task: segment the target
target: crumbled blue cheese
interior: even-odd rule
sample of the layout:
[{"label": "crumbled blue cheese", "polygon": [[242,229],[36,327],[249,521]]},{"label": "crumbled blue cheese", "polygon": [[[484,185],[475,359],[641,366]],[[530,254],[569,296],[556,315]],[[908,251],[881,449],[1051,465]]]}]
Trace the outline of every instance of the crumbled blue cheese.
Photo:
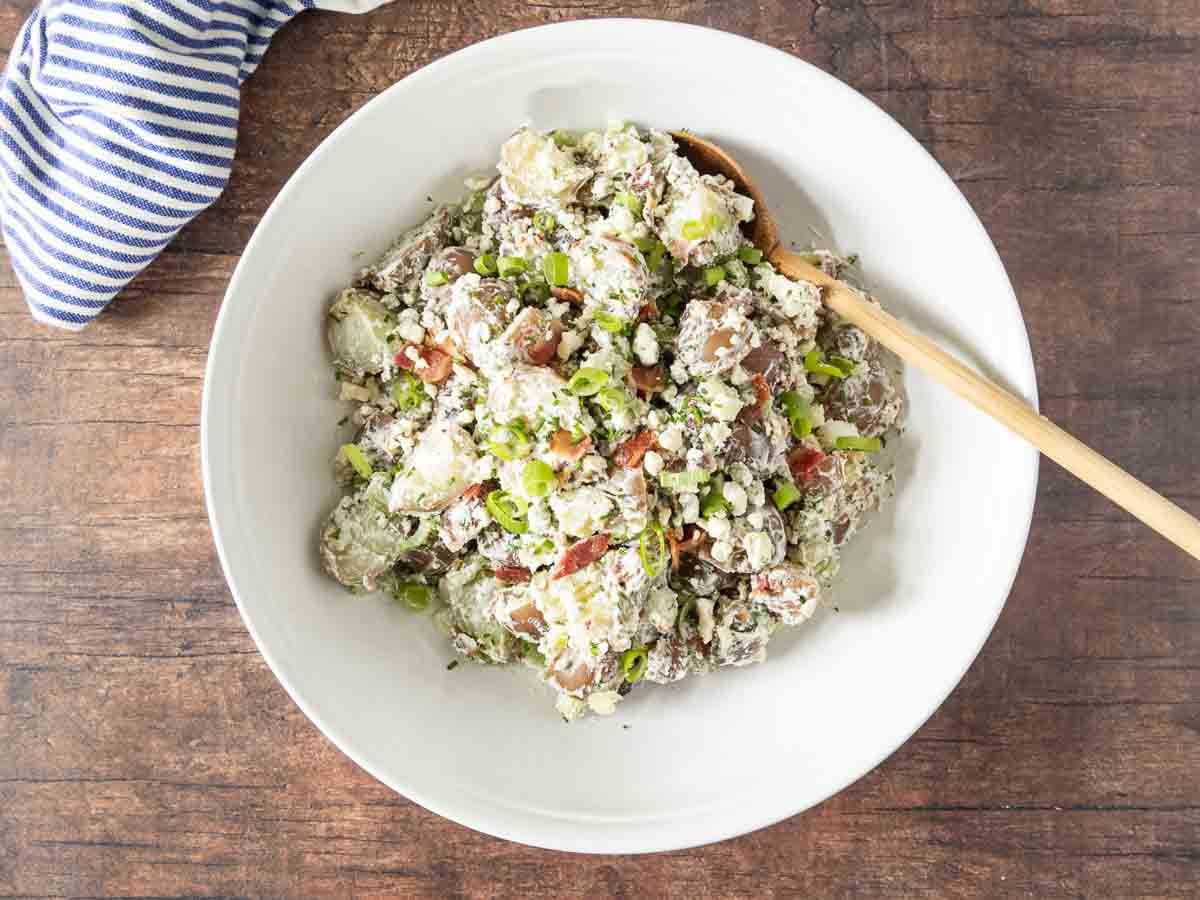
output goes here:
[{"label": "crumbled blue cheese", "polygon": [[599,489],[588,487],[583,487],[573,490],[560,490],[550,496],[550,505],[563,532],[569,535],[579,537],[587,537],[599,531],[603,525],[604,518],[613,507],[612,501]]},{"label": "crumbled blue cheese", "polygon": [[633,347],[640,363],[644,366],[651,366],[657,363],[659,356],[659,345],[653,328],[645,322],[639,324],[634,337]]},{"label": "crumbled blue cheese", "polygon": [[750,567],[755,571],[759,571],[773,560],[775,553],[775,547],[769,536],[765,532],[755,531],[746,534],[742,539],[742,546],[746,553]]},{"label": "crumbled blue cheese", "polygon": [[700,381],[699,388],[700,396],[707,402],[709,410],[716,419],[726,422],[734,420],[743,407],[743,403],[738,391],[719,378],[709,377]]}]

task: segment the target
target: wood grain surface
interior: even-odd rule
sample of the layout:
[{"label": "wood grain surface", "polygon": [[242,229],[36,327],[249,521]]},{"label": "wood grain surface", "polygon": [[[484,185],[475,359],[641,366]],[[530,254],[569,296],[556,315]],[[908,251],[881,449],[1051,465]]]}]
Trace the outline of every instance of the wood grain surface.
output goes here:
[{"label": "wood grain surface", "polygon": [[[197,443],[202,371],[214,319],[236,258],[282,182],[331,129],[378,91],[425,63],[488,36],[547,21],[608,14],[665,17],[736,31],[784,49],[844,79],[890,112],[936,156],[966,194],[999,248],[1027,316],[1046,414],[1193,512],[1200,511],[1200,55],[1200,5],[1194,0],[838,0],[834,2],[447,2],[401,0],[363,17],[308,12],[284,30],[245,92],[238,160],[228,189],[89,331],[72,335],[33,324],[6,264],[0,280],[0,896],[358,896],[1196,897],[1200,876],[1200,567],[1051,465],[1044,465],[1030,544],[1008,606],[983,652],[956,692],[912,740],[873,773],[813,811],[752,835],[693,851],[638,857],[583,857],[544,852],[485,837],[435,817],[374,781],[340,754],[292,704],[259,657],[222,580],[203,508]],[[32,0],[0,0],[0,45],[10,46]]]}]

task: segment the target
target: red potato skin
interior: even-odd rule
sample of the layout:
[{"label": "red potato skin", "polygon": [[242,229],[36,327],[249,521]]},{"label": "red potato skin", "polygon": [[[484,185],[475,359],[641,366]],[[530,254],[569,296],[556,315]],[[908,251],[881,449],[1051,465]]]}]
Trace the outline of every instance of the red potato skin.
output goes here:
[{"label": "red potato skin", "polygon": [[632,385],[639,391],[650,394],[660,392],[664,389],[664,377],[662,368],[658,366],[650,367],[642,367],[636,366],[630,369],[629,378]]},{"label": "red potato skin", "polygon": [[[443,350],[433,347],[423,347],[410,343],[403,346],[395,358],[395,363],[399,368],[413,373],[425,383],[440,384],[448,380],[453,368],[453,357]],[[418,368],[415,361],[408,357],[407,350],[414,349],[426,365]]]}]

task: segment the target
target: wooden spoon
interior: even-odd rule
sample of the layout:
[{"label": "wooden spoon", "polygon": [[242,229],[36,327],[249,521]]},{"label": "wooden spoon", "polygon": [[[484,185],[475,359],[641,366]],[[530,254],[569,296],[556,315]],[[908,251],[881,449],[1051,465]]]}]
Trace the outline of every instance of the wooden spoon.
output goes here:
[{"label": "wooden spoon", "polygon": [[1022,400],[968,368],[928,339],[909,330],[894,317],[782,245],[776,225],[759,190],[736,161],[716,145],[685,131],[670,132],[687,158],[703,173],[724,175],[754,201],[756,217],[751,224],[750,238],[768,261],[789,278],[812,282],[821,286],[825,305],[886,347],[1037,447],[1041,452],[1193,556],[1200,560],[1200,521],[1028,407]]}]

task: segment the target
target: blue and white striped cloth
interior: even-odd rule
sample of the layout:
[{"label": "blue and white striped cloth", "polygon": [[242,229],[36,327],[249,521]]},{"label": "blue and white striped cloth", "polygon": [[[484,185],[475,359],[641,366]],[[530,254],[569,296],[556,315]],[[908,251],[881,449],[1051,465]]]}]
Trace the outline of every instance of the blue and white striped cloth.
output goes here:
[{"label": "blue and white striped cloth", "polygon": [[240,85],[256,68],[278,28],[307,7],[364,13],[387,0],[45,0],[21,30],[0,86],[0,216],[11,261],[34,317],[46,324],[81,329],[202,210],[216,200],[226,184],[235,152]]}]

